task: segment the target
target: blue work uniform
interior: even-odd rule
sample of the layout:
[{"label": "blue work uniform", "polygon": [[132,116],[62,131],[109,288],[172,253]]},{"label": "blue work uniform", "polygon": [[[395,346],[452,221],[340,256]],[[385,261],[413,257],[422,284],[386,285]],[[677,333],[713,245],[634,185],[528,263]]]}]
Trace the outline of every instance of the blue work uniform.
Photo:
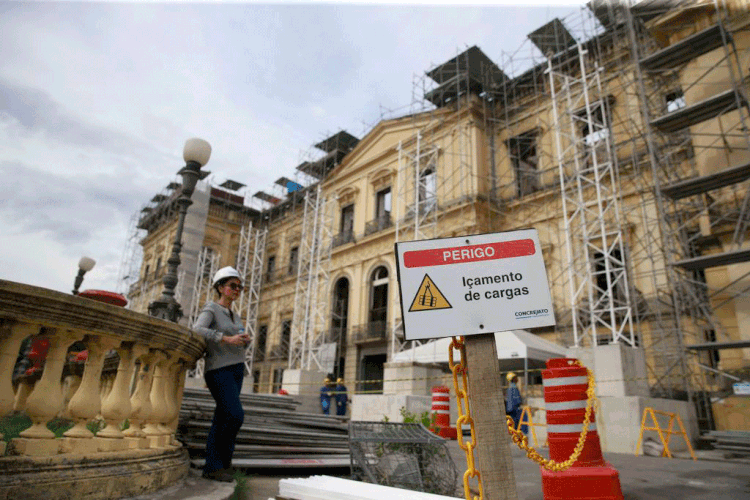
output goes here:
[{"label": "blue work uniform", "polygon": [[348,401],[347,390],[346,386],[342,384],[337,384],[334,397],[336,405],[336,415],[341,416],[346,415],[346,410]]},{"label": "blue work uniform", "polygon": [[[511,382],[508,388],[506,400],[506,412],[512,419],[514,423],[514,428],[518,428],[522,413],[522,400],[519,389],[514,382]],[[521,430],[525,435],[528,431],[528,426],[525,424],[521,426]]]},{"label": "blue work uniform", "polygon": [[323,386],[320,390],[320,401],[323,414],[328,415],[330,414],[331,399],[330,388],[327,386]]}]

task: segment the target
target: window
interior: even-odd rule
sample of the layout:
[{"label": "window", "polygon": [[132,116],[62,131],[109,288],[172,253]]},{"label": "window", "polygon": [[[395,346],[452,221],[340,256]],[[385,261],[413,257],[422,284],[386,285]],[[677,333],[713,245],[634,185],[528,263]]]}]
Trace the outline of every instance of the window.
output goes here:
[{"label": "window", "polygon": [[376,214],[375,212],[376,219],[386,218],[390,218],[391,208],[391,188],[389,187],[376,193]]},{"label": "window", "polygon": [[669,93],[665,96],[666,106],[666,112],[670,113],[685,107],[686,103],[682,90],[678,89]]},{"label": "window", "polygon": [[147,280],[149,276],[150,269],[150,265],[146,265],[144,275],[144,279]]},{"label": "window", "polygon": [[288,274],[292,275],[296,273],[298,268],[299,247],[296,246],[291,248],[289,256]]},{"label": "window", "polygon": [[621,253],[619,249],[613,249],[609,258],[609,273],[607,273],[607,268],[604,254],[600,252],[594,253],[594,275],[597,297],[601,297],[609,288],[608,281],[609,274],[609,282],[614,288],[612,296],[616,304],[624,302],[626,298],[623,279],[621,279],[624,268],[624,261]]},{"label": "window", "polygon": [[368,338],[379,337],[385,338],[385,333],[388,311],[388,270],[382,266],[375,269],[371,275],[370,306],[368,325]]},{"label": "window", "polygon": [[431,205],[435,203],[436,199],[436,188],[437,180],[435,166],[430,165],[419,173],[418,200],[421,204],[423,203]]},{"label": "window", "polygon": [[346,206],[342,208],[341,213],[340,229],[340,233],[344,234],[353,232],[354,212],[354,205],[352,204]]},{"label": "window", "polygon": [[354,205],[350,204],[341,209],[340,224],[340,233],[334,237],[333,246],[337,246],[354,241],[353,231],[354,219]]},{"label": "window", "polygon": [[389,187],[376,192],[374,219],[366,224],[365,235],[368,235],[386,229],[392,225],[391,218],[391,188]]},{"label": "window", "polygon": [[590,104],[590,109],[591,113],[590,118],[590,123],[585,109],[576,113],[578,121],[581,122],[580,131],[586,145],[591,146],[595,146],[610,136],[610,128],[611,122],[609,109],[610,103],[603,101],[598,101]]},{"label": "window", "polygon": [[[709,367],[717,370],[719,366],[720,356],[719,350],[715,349],[710,349],[712,350],[701,351],[701,362],[705,365]],[[707,329],[703,331],[705,343],[715,343],[717,339],[715,330],[711,329]]]},{"label": "window", "polygon": [[332,330],[332,337],[335,339],[345,339],[346,335],[348,319],[349,285],[349,280],[346,278],[341,278],[336,283],[334,288],[331,326]]},{"label": "window", "polygon": [[531,131],[512,138],[508,142],[508,146],[512,164],[514,170],[516,183],[516,193],[519,198],[540,190],[540,182],[537,149],[537,131]]},{"label": "window", "polygon": [[283,376],[284,368],[277,368],[273,370],[273,376],[272,393],[276,394],[281,389],[282,385]]},{"label": "window", "polygon": [[154,278],[156,278],[159,276],[161,265],[162,260],[160,256],[157,260],[157,264],[154,273]]},{"label": "window", "polygon": [[263,361],[265,358],[267,340],[268,326],[266,325],[260,325],[258,329],[256,344],[255,349],[255,359],[258,361]]},{"label": "window", "polygon": [[270,255],[272,256],[269,256],[267,262],[266,277],[266,281],[272,281],[274,277],[275,267],[275,261],[276,259],[274,255]]},{"label": "window", "polygon": [[282,348],[287,355],[288,353],[288,349],[290,345],[291,335],[291,326],[293,320],[289,319],[282,322],[281,335],[281,344]]},{"label": "window", "polygon": [[253,370],[252,376],[253,382],[253,388],[252,386],[253,393],[257,393],[259,392],[260,382],[260,370]]}]

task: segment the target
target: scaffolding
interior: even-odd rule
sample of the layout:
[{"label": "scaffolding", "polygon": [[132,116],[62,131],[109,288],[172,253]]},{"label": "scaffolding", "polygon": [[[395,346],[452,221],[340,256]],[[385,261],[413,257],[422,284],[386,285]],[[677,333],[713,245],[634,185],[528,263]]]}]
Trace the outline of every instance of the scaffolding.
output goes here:
[{"label": "scaffolding", "polygon": [[[140,242],[144,235],[144,231],[138,228],[139,214],[135,212],[131,217],[128,227],[128,231],[126,241],[119,268],[116,292],[128,296],[132,287],[139,282],[139,278],[143,255],[143,249]],[[128,306],[132,306],[129,302]]]},{"label": "scaffolding", "polygon": [[313,189],[309,189],[305,192],[302,225],[302,231],[300,237],[291,334],[288,365],[290,369],[294,368],[332,372],[336,357],[330,355],[330,350],[326,346],[331,344],[338,345],[338,339],[330,339],[327,330],[327,319],[330,276],[329,272],[333,239],[332,229],[333,219],[333,202],[322,195],[320,184]]},{"label": "scaffolding", "polygon": [[568,295],[575,346],[596,345],[623,342],[635,347],[632,319],[632,312],[623,241],[620,191],[617,176],[617,164],[612,145],[609,95],[602,86],[601,69],[598,65],[587,68],[588,50],[576,42],[570,54],[579,64],[575,72],[566,67],[561,71],[553,65],[553,57],[548,59],[555,145],[559,172],[568,274]]},{"label": "scaffolding", "polygon": [[246,350],[245,363],[247,374],[253,374],[253,364],[256,357],[257,328],[258,310],[260,298],[260,292],[267,235],[268,231],[267,227],[259,228],[253,228],[253,222],[249,223],[241,229],[236,268],[241,277],[244,284],[244,288],[238,300],[238,315],[245,320],[245,333],[249,335],[251,340]]},{"label": "scaffolding", "polygon": [[[211,281],[214,274],[218,269],[221,257],[219,253],[215,252],[209,247],[204,246],[201,250],[198,257],[198,262],[192,289],[192,300],[190,305],[187,323],[192,326],[197,319],[202,309],[202,305],[211,300],[211,296],[212,290]],[[188,371],[188,377],[197,378],[201,378],[203,375],[204,359],[200,359],[196,365],[196,369]]]},{"label": "scaffolding", "polygon": [[[478,132],[471,114],[481,105],[476,95],[482,91],[482,68],[491,61],[474,45],[447,61],[414,78],[412,93],[412,121],[415,132],[410,139],[400,141],[398,147],[397,195],[395,206],[395,242],[421,240],[448,236],[458,230],[464,234],[478,233],[478,227],[460,227],[466,213],[477,208],[475,204],[481,198],[475,175],[479,159],[471,147]],[[426,341],[404,341],[403,321],[393,315],[390,327],[390,357]]]}]

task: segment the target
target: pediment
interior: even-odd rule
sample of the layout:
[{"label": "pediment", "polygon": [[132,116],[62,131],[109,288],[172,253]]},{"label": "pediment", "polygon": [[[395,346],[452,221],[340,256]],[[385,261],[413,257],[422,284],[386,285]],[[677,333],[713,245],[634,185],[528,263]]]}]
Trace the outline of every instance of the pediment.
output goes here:
[{"label": "pediment", "polygon": [[328,176],[325,183],[333,183],[350,175],[360,176],[363,170],[371,168],[375,162],[382,164],[392,163],[398,156],[398,149],[399,143],[405,143],[413,140],[417,129],[414,119],[410,117],[406,117],[381,122],[372,129]]}]

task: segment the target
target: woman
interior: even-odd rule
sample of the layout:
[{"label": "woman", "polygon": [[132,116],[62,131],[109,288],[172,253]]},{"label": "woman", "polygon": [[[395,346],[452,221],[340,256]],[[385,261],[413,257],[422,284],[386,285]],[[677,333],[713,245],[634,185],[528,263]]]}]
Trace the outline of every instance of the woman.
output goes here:
[{"label": "woman", "polygon": [[234,481],[230,469],[236,436],[244,420],[244,412],[239,399],[244,375],[245,347],[250,341],[249,336],[244,333],[241,318],[233,313],[231,309],[232,304],[239,296],[243,288],[239,273],[233,267],[225,267],[216,272],[213,279],[213,286],[218,296],[218,301],[207,303],[195,322],[193,329],[204,337],[207,342],[204,371],[206,383],[216,403],[216,407],[206,444],[206,462],[202,474],[204,478],[227,482]]}]

